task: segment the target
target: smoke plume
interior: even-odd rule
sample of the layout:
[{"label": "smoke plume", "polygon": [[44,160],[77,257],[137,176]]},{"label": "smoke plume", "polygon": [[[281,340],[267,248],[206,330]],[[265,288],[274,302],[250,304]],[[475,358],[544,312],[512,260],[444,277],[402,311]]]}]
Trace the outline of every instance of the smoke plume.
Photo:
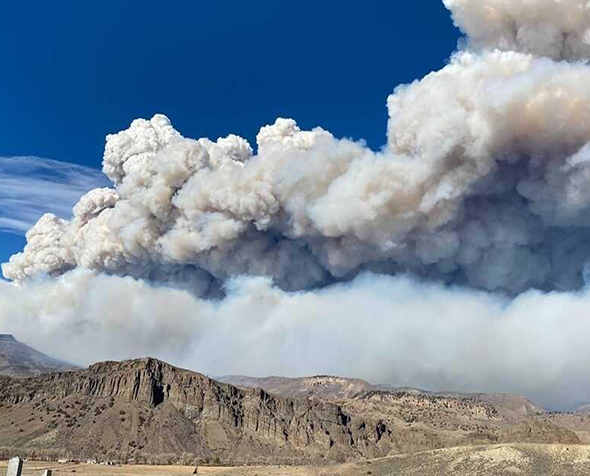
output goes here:
[{"label": "smoke plume", "polygon": [[14,327],[33,320],[48,335],[75,335],[89,358],[134,356],[155,349],[162,355],[214,372],[291,373],[347,373],[393,383],[476,390],[516,390],[557,406],[590,398],[584,379],[588,352],[580,336],[589,325],[583,313],[590,301],[584,287],[590,255],[590,107],[590,8],[581,0],[443,0],[455,22],[468,35],[445,68],[411,84],[398,87],[388,99],[387,145],[375,152],[360,142],[337,138],[321,128],[303,132],[291,118],[260,128],[255,147],[234,134],[217,140],[184,138],[164,115],[135,120],[127,130],[108,136],[102,166],[113,187],[93,190],[78,202],[69,221],[47,214],[28,232],[26,248],[1,267],[5,276],[16,283],[0,287],[2,301],[19,303],[0,309],[0,322]]},{"label": "smoke plume", "polygon": [[585,0],[442,0],[446,7],[452,12],[455,23],[468,37],[470,47],[478,50],[493,49],[530,53],[539,56],[546,56],[556,60],[584,60],[590,58],[590,4]]},{"label": "smoke plume", "polygon": [[549,408],[568,408],[587,401],[590,393],[588,374],[590,321],[588,317],[590,290],[579,293],[548,293],[529,291],[513,299],[460,287],[448,287],[403,276],[394,277],[364,273],[352,281],[317,290],[292,293],[277,288],[266,278],[246,277],[234,278],[227,283],[224,300],[200,299],[187,292],[165,286],[154,286],[143,281],[77,269],[54,280],[44,280],[17,287],[0,281],[0,325],[45,352],[80,364],[150,355],[209,374],[292,375],[334,374],[435,390],[500,391],[526,395]]}]

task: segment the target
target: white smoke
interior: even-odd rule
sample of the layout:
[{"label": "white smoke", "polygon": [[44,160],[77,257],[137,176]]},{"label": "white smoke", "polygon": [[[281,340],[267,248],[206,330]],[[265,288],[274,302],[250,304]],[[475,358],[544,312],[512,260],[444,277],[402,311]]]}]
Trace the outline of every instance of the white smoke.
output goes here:
[{"label": "white smoke", "polygon": [[443,0],[444,5],[451,10],[455,23],[469,38],[470,47],[478,49],[484,48],[520,51],[559,60],[563,60],[590,59],[590,5],[587,0]]},{"label": "white smoke", "polygon": [[420,282],[406,276],[391,277],[366,273],[349,282],[318,290],[291,294],[273,286],[267,278],[240,277],[228,282],[227,297],[221,301],[203,300],[188,292],[165,287],[155,287],[143,281],[76,270],[56,279],[48,279],[19,287],[0,282],[0,328],[12,330],[20,338],[53,355],[80,364],[150,355],[209,374],[290,375],[332,374],[366,378],[371,381],[449,390],[508,392],[523,394],[550,408],[566,408],[587,400],[590,390],[588,375],[590,321],[588,317],[590,292],[545,294],[531,290],[513,300],[486,293]]},{"label": "white smoke", "polygon": [[191,281],[192,288],[204,293],[235,274],[265,275],[287,290],[308,289],[370,269],[388,273],[404,271],[487,289],[515,292],[534,287],[545,289],[579,289],[583,283],[583,268],[589,252],[587,225],[590,207],[590,89],[590,67],[580,63],[566,64],[515,52],[457,53],[447,67],[411,85],[398,88],[388,101],[390,117],[387,148],[378,154],[358,143],[336,139],[325,130],[300,131],[294,121],[282,119],[260,131],[256,155],[246,141],[234,135],[212,142],[183,138],[164,116],[134,121],[129,130],[107,137],[103,169],[116,189],[94,190],[80,201],[69,224],[45,216],[31,231],[28,246],[3,267],[5,276],[19,281],[43,273],[55,276],[76,267],[167,282]]},{"label": "white smoke", "polygon": [[[4,275],[20,284],[3,290],[21,301],[33,291],[40,296],[52,293],[57,321],[82,330],[88,321],[98,341],[119,328],[121,341],[134,340],[124,351],[128,357],[156,347],[160,336],[169,336],[170,346],[161,345],[161,353],[187,350],[186,362],[207,363],[212,372],[300,373],[341,372],[404,384],[480,389],[516,389],[553,403],[579,400],[588,389],[582,381],[585,354],[580,339],[586,294],[543,294],[539,292],[578,291],[584,287],[590,255],[590,66],[578,60],[590,58],[587,42],[590,19],[586,2],[575,0],[444,0],[458,26],[470,36],[446,67],[410,85],[398,87],[388,99],[389,120],[386,146],[378,153],[357,142],[336,138],[323,129],[302,132],[292,119],[280,119],[259,131],[256,151],[242,138],[232,135],[217,140],[184,138],[163,115],[134,121],[128,130],[107,137],[103,167],[114,188],[93,190],[79,201],[69,222],[45,215],[29,232],[26,249],[2,267]],[[92,357],[122,356],[115,346],[103,344]],[[455,286],[452,290],[402,277],[404,273]],[[473,288],[518,295],[511,302]],[[69,295],[71,313],[63,314],[61,294]],[[25,307],[24,320],[35,318],[38,307]],[[171,318],[169,292],[180,300]],[[377,339],[375,354],[361,351]],[[575,322],[559,306],[581,317]],[[530,371],[542,363],[545,374]],[[402,359],[399,348],[414,353]],[[239,360],[243,370],[231,366]]]}]

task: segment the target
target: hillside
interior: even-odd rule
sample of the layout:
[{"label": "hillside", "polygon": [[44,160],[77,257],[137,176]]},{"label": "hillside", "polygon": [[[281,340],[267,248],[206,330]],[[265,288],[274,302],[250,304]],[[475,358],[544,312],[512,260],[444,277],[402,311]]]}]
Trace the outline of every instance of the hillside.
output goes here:
[{"label": "hillside", "polygon": [[227,463],[325,463],[369,458],[453,446],[507,442],[578,443],[575,433],[550,423],[525,418],[515,421],[503,417],[493,405],[475,400],[407,393],[367,392],[357,398],[342,398],[337,401],[315,398],[290,398],[273,395],[261,389],[242,389],[210,379],[201,374],[177,368],[157,360],[148,358],[130,361],[97,363],[88,369],[47,374],[27,379],[0,378],[0,445],[7,454],[12,448],[33,457],[47,456],[94,457],[140,462],[219,461]]},{"label": "hillside", "polygon": [[422,395],[426,397],[446,397],[452,399],[469,399],[491,404],[500,413],[507,418],[516,419],[544,414],[545,410],[521,396],[506,394],[467,393],[451,392],[433,392],[407,387],[397,387],[389,385],[375,385],[361,379],[348,378],[333,376],[318,376],[291,378],[274,376],[258,378],[239,375],[217,376],[216,380],[243,388],[261,388],[270,393],[290,398],[305,397],[309,398],[314,397],[333,400],[356,398],[368,393],[377,392],[384,394],[403,394]]},{"label": "hillside", "polygon": [[439,476],[443,475],[462,476],[510,476],[514,475],[525,476],[585,476],[590,474],[590,446],[566,445],[504,444],[469,447],[452,448],[414,454],[402,455],[374,460],[350,463],[323,468],[311,467],[230,468],[226,469],[219,468],[203,473],[218,476],[258,476],[262,474],[270,476],[357,476],[361,475],[382,476]]},{"label": "hillside", "polygon": [[21,378],[36,376],[48,372],[69,370],[75,368],[74,366],[50,357],[15,339],[14,335],[6,334],[0,334],[0,375]]}]

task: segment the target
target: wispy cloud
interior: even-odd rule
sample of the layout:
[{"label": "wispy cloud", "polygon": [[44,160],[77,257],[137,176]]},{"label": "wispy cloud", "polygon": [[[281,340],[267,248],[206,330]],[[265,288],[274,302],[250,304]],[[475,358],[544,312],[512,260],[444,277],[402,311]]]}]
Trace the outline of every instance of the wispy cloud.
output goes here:
[{"label": "wispy cloud", "polygon": [[72,207],[84,193],[94,188],[107,186],[110,181],[98,170],[74,164],[36,157],[0,157],[0,232],[6,232],[22,235],[45,213],[51,212],[65,219],[71,215]]}]

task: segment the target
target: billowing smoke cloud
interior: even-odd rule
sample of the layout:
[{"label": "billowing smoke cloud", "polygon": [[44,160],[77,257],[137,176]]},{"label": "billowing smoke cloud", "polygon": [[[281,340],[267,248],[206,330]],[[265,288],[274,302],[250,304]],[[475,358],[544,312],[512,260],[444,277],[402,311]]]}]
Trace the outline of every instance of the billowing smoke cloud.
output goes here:
[{"label": "billowing smoke cloud", "polygon": [[[134,355],[146,349],[188,349],[185,361],[208,362],[212,372],[296,373],[330,371],[416,385],[524,390],[528,394],[551,400],[573,401],[589,389],[581,382],[586,354],[577,336],[588,324],[572,320],[560,305],[580,317],[588,300],[583,289],[590,253],[590,68],[580,60],[590,59],[590,11],[581,0],[444,0],[458,26],[470,36],[446,67],[413,84],[397,88],[388,100],[389,120],[386,146],[378,153],[357,142],[336,138],[323,129],[302,132],[292,119],[280,119],[259,131],[256,151],[243,139],[233,135],[216,140],[183,138],[164,115],[133,122],[128,130],[108,136],[102,169],[114,187],[91,191],[79,201],[69,222],[47,214],[29,231],[27,248],[2,267],[5,276],[21,284],[3,290],[19,302],[51,293],[53,310],[25,305],[23,321],[42,313],[50,326],[92,329],[100,343],[118,329],[123,340],[141,326],[124,352]],[[114,345],[96,344],[96,356],[119,354]],[[478,291],[524,294],[511,301]],[[173,317],[168,303],[178,301]],[[362,352],[376,340],[375,351]],[[574,294],[539,294],[564,290]],[[542,365],[545,373],[530,371]],[[422,277],[432,284],[417,284]],[[232,367],[235,358],[243,368]]]},{"label": "billowing smoke cloud", "polygon": [[221,301],[198,299],[193,294],[168,287],[154,287],[137,280],[77,270],[56,279],[20,286],[0,283],[0,327],[12,329],[19,337],[52,354],[79,363],[153,355],[215,376],[223,373],[300,375],[327,374],[362,376],[373,381],[440,389],[523,393],[552,409],[586,402],[590,393],[588,374],[590,321],[588,315],[590,292],[545,294],[532,290],[512,300],[462,287],[450,288],[401,276],[363,274],[352,281],[313,291],[290,293],[278,289],[267,278],[235,278],[228,283],[227,297]]},{"label": "billowing smoke cloud", "polygon": [[129,130],[107,137],[103,169],[116,188],[91,191],[74,207],[74,218],[68,223],[46,215],[29,233],[28,247],[3,267],[5,276],[19,281],[43,273],[56,276],[76,267],[152,280],[188,283],[197,292],[206,292],[233,275],[244,274],[272,277],[283,290],[308,289],[370,269],[392,274],[402,271],[492,290],[519,291],[534,287],[544,289],[579,289],[583,283],[583,270],[590,251],[587,228],[590,200],[590,68],[581,63],[565,64],[516,52],[495,51],[458,53],[447,67],[412,85],[398,88],[388,101],[390,117],[387,148],[379,154],[348,140],[338,140],[324,130],[300,131],[294,121],[282,119],[260,130],[256,156],[247,141],[233,135],[215,142],[183,138],[164,116],[134,121]]},{"label": "billowing smoke cloud", "polygon": [[514,50],[552,58],[558,60],[563,59],[567,60],[586,59],[590,58],[590,4],[585,0],[443,0],[444,5],[452,11],[455,24],[468,35],[470,46],[477,49],[491,49]]}]

